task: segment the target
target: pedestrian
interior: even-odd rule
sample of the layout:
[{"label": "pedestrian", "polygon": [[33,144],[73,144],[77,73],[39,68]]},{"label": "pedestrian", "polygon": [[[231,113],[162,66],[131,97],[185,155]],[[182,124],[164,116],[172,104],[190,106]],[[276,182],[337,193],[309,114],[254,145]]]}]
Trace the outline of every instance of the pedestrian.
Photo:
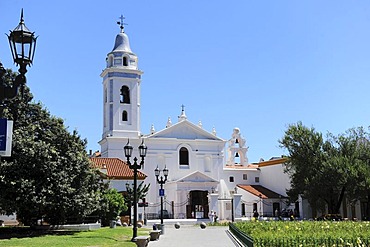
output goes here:
[{"label": "pedestrian", "polygon": [[214,222],[217,222],[218,217],[215,211],[213,214],[214,215],[213,219],[214,217]]},{"label": "pedestrian", "polygon": [[209,216],[208,214],[211,223],[214,223],[214,213],[212,209],[209,213]]},{"label": "pedestrian", "polygon": [[253,217],[256,221],[257,220],[259,215],[257,211],[255,209],[253,213]]}]

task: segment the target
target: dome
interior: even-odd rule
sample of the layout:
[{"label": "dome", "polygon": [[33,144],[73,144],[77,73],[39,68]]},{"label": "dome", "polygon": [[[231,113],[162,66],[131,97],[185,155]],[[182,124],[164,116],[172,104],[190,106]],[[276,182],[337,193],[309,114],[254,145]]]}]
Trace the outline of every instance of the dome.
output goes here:
[{"label": "dome", "polygon": [[113,49],[112,52],[119,52],[117,51],[124,52],[128,52],[132,53],[129,42],[129,38],[128,37],[125,33],[121,32],[116,37],[115,44]]}]

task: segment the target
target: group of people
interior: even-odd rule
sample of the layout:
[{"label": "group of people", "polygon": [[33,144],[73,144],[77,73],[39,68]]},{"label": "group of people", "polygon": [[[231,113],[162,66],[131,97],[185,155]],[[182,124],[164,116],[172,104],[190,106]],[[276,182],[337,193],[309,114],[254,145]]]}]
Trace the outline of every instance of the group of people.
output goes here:
[{"label": "group of people", "polygon": [[209,218],[212,224],[213,223],[217,222],[218,217],[215,211],[211,210],[209,213]]}]

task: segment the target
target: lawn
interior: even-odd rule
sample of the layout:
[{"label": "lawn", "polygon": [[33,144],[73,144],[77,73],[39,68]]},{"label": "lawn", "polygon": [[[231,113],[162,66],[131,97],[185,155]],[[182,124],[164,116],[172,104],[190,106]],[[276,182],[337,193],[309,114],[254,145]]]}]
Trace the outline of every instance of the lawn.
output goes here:
[{"label": "lawn", "polygon": [[[105,227],[97,230],[77,232],[67,231],[54,231],[50,232],[40,231],[33,231],[28,228],[0,228],[0,246],[9,246],[16,247],[33,246],[37,247],[44,246],[51,246],[56,247],[61,246],[66,247],[71,246],[76,247],[95,246],[93,247],[114,246],[131,246],[133,247],[137,245],[131,242],[132,234],[132,227],[123,227],[111,228]],[[149,229],[142,228],[138,230],[138,235],[148,235]]]}]

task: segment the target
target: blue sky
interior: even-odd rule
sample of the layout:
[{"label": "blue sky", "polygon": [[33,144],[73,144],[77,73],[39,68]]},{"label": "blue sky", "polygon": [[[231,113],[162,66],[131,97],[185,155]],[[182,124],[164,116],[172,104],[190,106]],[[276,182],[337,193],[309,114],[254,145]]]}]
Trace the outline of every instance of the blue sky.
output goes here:
[{"label": "blue sky", "polygon": [[[70,130],[77,129],[83,138],[88,139],[88,149],[98,150],[102,131],[102,79],[99,74],[105,67],[106,54],[112,50],[115,36],[120,31],[116,22],[121,14],[125,15],[127,24],[125,30],[130,39],[131,48],[139,56],[139,68],[144,71],[142,86],[141,127],[144,134],[149,133],[151,124],[158,130],[164,128],[168,117],[176,122],[183,103],[189,120],[197,124],[200,119],[204,129],[211,131],[214,125],[219,136],[224,139],[230,139],[234,127],[239,127],[249,146],[248,156],[250,163],[284,154],[278,143],[288,125],[299,121],[324,133],[329,131],[337,135],[352,127],[369,126],[370,58],[370,3],[366,1],[307,1],[248,1],[244,0],[224,1],[139,1],[85,1],[0,0],[0,33],[6,33],[16,27],[19,21],[20,11],[23,6],[26,25],[39,36],[34,64],[27,73],[28,84],[37,101],[41,101],[53,114],[64,119]],[[0,59],[6,68],[16,69],[12,62],[6,35],[0,35]]]}]

